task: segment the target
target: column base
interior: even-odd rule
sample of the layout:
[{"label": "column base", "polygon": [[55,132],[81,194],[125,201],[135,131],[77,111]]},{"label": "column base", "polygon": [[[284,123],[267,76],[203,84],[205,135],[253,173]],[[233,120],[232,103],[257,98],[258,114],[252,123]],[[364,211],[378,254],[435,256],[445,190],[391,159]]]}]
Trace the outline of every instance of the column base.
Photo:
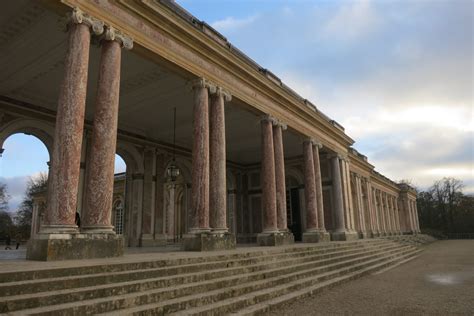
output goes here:
[{"label": "column base", "polygon": [[305,243],[312,243],[325,242],[329,242],[330,240],[330,235],[328,232],[316,231],[309,231],[311,232],[307,232],[303,233],[302,238],[302,242]]},{"label": "column base", "polygon": [[346,241],[355,240],[359,239],[358,234],[355,232],[339,231],[341,232],[332,232],[331,235],[331,240],[334,241]]},{"label": "column base", "polygon": [[366,232],[366,237],[364,238],[374,238],[375,237],[373,232]]},{"label": "column base", "polygon": [[360,239],[365,239],[369,238],[369,237],[367,232],[357,232],[359,240]]},{"label": "column base", "polygon": [[260,246],[278,246],[292,244],[294,243],[294,235],[290,232],[262,232],[264,233],[259,233],[257,236],[257,244]]},{"label": "column base", "polygon": [[188,234],[184,235],[182,243],[183,250],[188,251],[205,251],[226,250],[235,249],[236,245],[236,240],[234,235],[230,233],[222,233],[202,232],[204,233]]},{"label": "column base", "polygon": [[27,248],[27,260],[50,261],[78,259],[103,258],[122,256],[124,251],[124,245],[122,236],[111,234],[37,234],[35,238],[28,241]]}]

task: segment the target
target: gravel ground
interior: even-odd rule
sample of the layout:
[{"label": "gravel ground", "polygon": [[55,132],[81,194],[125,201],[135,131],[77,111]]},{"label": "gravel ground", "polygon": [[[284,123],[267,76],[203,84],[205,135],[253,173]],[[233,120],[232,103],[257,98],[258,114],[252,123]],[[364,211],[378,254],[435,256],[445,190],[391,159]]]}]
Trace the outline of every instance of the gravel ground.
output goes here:
[{"label": "gravel ground", "polygon": [[419,257],[407,263],[379,274],[371,275],[336,287],[306,299],[296,301],[272,313],[272,315],[296,315],[300,316],[313,315],[474,315],[474,240],[450,240],[448,241],[438,241],[426,247]]}]

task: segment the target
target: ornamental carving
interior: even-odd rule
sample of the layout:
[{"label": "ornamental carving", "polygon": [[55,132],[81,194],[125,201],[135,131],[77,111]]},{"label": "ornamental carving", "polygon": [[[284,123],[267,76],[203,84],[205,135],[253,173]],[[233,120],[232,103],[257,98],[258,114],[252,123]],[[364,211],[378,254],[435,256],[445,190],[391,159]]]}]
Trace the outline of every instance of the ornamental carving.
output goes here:
[{"label": "ornamental carving", "polygon": [[104,31],[104,22],[101,21],[92,17],[84,12],[78,8],[74,8],[72,12],[69,14],[68,18],[68,23],[80,24],[84,24],[90,27],[92,31],[95,35],[101,35]]},{"label": "ornamental carving", "polygon": [[129,50],[133,48],[133,39],[130,37],[124,34],[120,31],[116,29],[111,26],[107,26],[103,35],[103,40],[114,41],[116,41],[120,43],[122,47]]}]

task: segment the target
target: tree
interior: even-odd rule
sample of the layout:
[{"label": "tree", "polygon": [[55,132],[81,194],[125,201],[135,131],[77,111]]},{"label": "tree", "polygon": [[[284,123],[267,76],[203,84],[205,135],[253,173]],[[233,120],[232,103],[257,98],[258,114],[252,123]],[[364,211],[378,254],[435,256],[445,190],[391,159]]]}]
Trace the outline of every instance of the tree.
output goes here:
[{"label": "tree", "polygon": [[419,192],[417,199],[417,205],[419,212],[420,226],[425,229],[432,229],[446,233],[465,233],[474,232],[474,197],[462,194],[463,182],[453,178],[444,178],[435,182],[427,191]]},{"label": "tree", "polygon": [[10,197],[9,196],[7,193],[7,188],[6,184],[2,183],[0,183],[0,211],[3,212],[8,212],[8,201]]},{"label": "tree", "polygon": [[46,173],[41,173],[37,176],[29,178],[27,186],[25,193],[25,196],[18,209],[15,218],[15,223],[17,227],[17,232],[25,239],[29,237],[31,229],[32,214],[33,212],[34,196],[39,193],[45,192],[47,190],[47,186],[48,178]]},{"label": "tree", "polygon": [[13,222],[11,216],[8,212],[8,204],[9,196],[7,193],[7,189],[6,184],[0,183],[0,238],[5,238],[6,236],[11,234],[11,230],[13,226]]}]

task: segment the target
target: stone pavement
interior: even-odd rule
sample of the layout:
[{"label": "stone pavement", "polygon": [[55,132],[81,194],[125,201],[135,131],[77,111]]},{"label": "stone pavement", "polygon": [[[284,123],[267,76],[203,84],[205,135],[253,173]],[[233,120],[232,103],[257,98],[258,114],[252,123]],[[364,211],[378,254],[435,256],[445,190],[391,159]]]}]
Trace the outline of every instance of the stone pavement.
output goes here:
[{"label": "stone pavement", "polygon": [[474,240],[448,240],[436,242],[426,247],[419,257],[407,263],[384,272],[347,283],[306,299],[297,301],[281,309],[277,312],[272,312],[272,315],[474,315]]}]

